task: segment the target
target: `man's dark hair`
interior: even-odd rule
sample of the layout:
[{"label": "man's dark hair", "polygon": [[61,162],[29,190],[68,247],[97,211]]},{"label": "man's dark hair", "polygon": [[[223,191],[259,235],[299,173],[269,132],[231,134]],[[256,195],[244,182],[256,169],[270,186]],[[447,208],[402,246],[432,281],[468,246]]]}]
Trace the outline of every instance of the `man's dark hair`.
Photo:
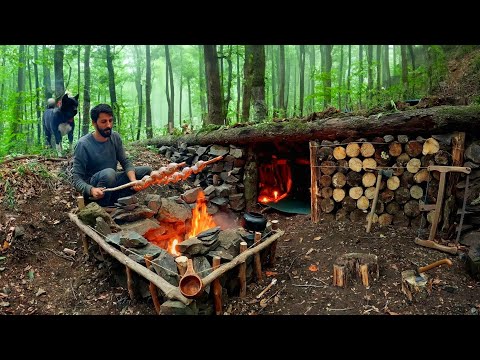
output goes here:
[{"label": "man's dark hair", "polygon": [[99,104],[97,105],[91,109],[90,114],[91,120],[96,122],[97,121],[100,114],[101,113],[105,113],[113,116],[113,111],[110,105],[106,104]]}]

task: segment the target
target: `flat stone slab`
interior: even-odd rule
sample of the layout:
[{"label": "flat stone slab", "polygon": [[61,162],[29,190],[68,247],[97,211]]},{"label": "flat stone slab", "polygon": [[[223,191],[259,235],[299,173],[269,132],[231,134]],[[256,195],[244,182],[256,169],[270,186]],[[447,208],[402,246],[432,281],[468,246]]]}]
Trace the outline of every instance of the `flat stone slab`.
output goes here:
[{"label": "flat stone slab", "polygon": [[147,231],[151,229],[155,229],[160,227],[160,225],[156,220],[148,219],[142,219],[134,222],[126,223],[119,226],[124,230],[130,230],[134,231],[143,236],[144,236]]}]

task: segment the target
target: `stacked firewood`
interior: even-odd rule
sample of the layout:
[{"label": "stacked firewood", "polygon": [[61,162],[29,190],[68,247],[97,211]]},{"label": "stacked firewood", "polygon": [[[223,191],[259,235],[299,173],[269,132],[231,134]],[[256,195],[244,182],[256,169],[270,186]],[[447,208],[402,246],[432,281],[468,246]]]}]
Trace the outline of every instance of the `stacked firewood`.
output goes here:
[{"label": "stacked firewood", "polygon": [[426,169],[430,165],[452,165],[451,150],[448,145],[438,141],[434,138],[424,139],[420,137],[413,139],[401,134],[396,138],[389,135],[371,139],[349,139],[335,143],[324,141],[316,147],[316,158],[318,190],[316,195],[317,203],[321,213],[334,213],[337,220],[348,218],[355,222],[363,222],[370,211],[375,194],[378,171],[391,169],[391,177],[382,176],[379,195],[373,222],[381,225],[410,226],[415,227],[424,226],[433,219],[433,210],[425,215],[420,210],[420,204],[435,204],[437,195],[440,174],[436,171],[430,172]]}]

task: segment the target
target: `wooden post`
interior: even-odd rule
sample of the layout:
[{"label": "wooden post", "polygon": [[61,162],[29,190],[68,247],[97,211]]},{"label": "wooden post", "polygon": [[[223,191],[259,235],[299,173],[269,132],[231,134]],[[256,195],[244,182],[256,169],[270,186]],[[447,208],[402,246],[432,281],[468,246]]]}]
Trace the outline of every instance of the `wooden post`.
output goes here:
[{"label": "wooden post", "polygon": [[[133,301],[135,298],[134,284],[133,277],[131,270],[126,264],[125,266],[127,282],[127,288],[129,295],[130,299]],[[127,256],[128,256],[126,253],[125,248],[121,248],[122,253]]]},{"label": "wooden post", "polygon": [[77,205],[79,210],[83,209],[85,206],[84,197],[82,196],[78,196],[77,199]]},{"label": "wooden post", "polygon": [[[447,200],[445,204],[444,215],[444,221],[442,227],[442,231],[445,232],[449,230],[450,224],[450,220],[454,220],[456,218],[457,208],[455,201],[456,185],[458,182],[460,175],[459,173],[454,172],[449,174],[446,189],[446,196]],[[466,136],[465,132],[454,132],[452,138],[452,166],[464,166],[465,137]]]},{"label": "wooden post", "polygon": [[380,188],[382,178],[382,174],[381,170],[380,170],[377,175],[376,186],[371,210],[369,219],[368,220],[366,232],[369,233],[371,229],[374,213],[375,215],[376,206],[378,199]]},{"label": "wooden post", "polygon": [[271,222],[272,226],[272,230],[276,231],[278,228],[279,224],[279,220],[272,220]]},{"label": "wooden post", "polygon": [[276,233],[263,240],[259,245],[253,247],[247,250],[235,257],[230,261],[223,264],[217,269],[213,271],[202,279],[202,283],[204,287],[211,283],[215,279],[219,276],[232,269],[236,267],[243,262],[249,257],[255,254],[268,247],[273,242],[285,234],[284,230],[279,229]]},{"label": "wooden post", "polygon": [[[149,285],[149,289],[155,309],[156,313],[160,315],[160,303],[158,298],[157,287],[150,281]],[[151,262],[153,258],[153,256],[147,253],[144,257],[147,269],[148,269],[152,272],[152,267]]]},{"label": "wooden post", "polygon": [[270,252],[269,263],[268,262],[269,267],[274,267],[275,263],[276,249],[277,245],[277,241],[275,241],[271,244],[270,248]]},{"label": "wooden post", "polygon": [[[68,216],[78,227],[110,255],[121,263],[130,268],[138,274],[148,280],[153,282],[165,295],[168,299],[175,299],[181,301],[184,305],[189,305],[192,301],[181,294],[178,286],[174,286],[157,274],[147,270],[144,266],[138,263],[121,252],[109,244],[97,233],[90,227],[86,225],[73,213],[69,213]],[[259,246],[268,246],[273,241],[284,234],[284,231],[279,230],[279,232],[273,235]],[[222,265],[219,270],[224,266],[230,268],[235,266],[243,259],[238,256],[229,263]],[[213,278],[218,274],[209,274],[205,279],[204,283],[208,284],[211,278]],[[250,256],[253,251],[248,254],[248,250],[246,255],[244,257]]]},{"label": "wooden post", "polygon": [[187,264],[188,258],[185,256],[179,256],[175,259],[176,265],[177,263],[177,268],[181,277],[185,274],[187,268]]},{"label": "wooden post", "polygon": [[318,223],[320,216],[320,209],[317,198],[318,186],[318,181],[317,181],[319,169],[317,159],[318,159],[317,154],[317,149],[320,144],[316,141],[309,141],[310,156],[310,160],[311,182],[311,221],[314,223]]},{"label": "wooden post", "polygon": [[437,228],[439,221],[440,213],[442,206],[444,195],[445,186],[446,180],[446,172],[441,172],[440,174],[440,178],[438,194],[435,207],[435,212],[433,221],[431,225],[431,229],[428,240],[434,240],[436,234]]},{"label": "wooden post", "polygon": [[[215,311],[216,315],[222,315],[222,286],[221,286],[219,278],[216,278],[213,282],[212,287],[213,285],[213,293],[214,297]],[[218,255],[213,257],[213,262],[212,266],[214,270],[218,268],[220,265],[221,259]]]},{"label": "wooden post", "polygon": [[[257,281],[263,280],[262,279],[262,274],[261,261],[260,254],[258,251],[254,256],[254,265],[256,277]],[[255,246],[257,246],[260,244],[261,238],[261,233],[259,232],[255,232]]]},{"label": "wooden post", "polygon": [[[243,262],[239,264],[239,276],[238,274],[240,285],[240,292],[239,297],[241,298],[245,298],[246,296],[246,261],[243,261]],[[240,254],[247,250],[247,243],[243,241],[240,244]]]},{"label": "wooden post", "polygon": [[[87,257],[89,257],[89,253],[88,251],[89,247],[87,238],[86,234],[82,232],[81,238],[83,246],[83,251]],[[83,209],[85,206],[84,198],[83,196],[79,196],[75,199],[77,199],[77,205],[79,210]]]},{"label": "wooden post", "polygon": [[89,257],[89,245],[87,240],[87,236],[83,231],[81,234],[81,238],[83,247],[83,251],[87,258]]},{"label": "wooden post", "polygon": [[[269,266],[270,267],[274,267],[275,265],[276,250],[278,241],[274,241],[271,245],[270,247]],[[274,231],[278,230],[278,226],[279,222],[278,220],[273,220],[271,221],[272,225],[272,230]]]}]

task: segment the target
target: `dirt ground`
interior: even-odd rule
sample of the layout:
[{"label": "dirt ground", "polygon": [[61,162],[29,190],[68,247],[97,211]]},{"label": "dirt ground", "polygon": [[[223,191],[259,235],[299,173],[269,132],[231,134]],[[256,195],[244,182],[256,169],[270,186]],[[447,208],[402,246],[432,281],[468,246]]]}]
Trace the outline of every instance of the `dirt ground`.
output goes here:
[{"label": "dirt ground", "polygon": [[[279,219],[279,228],[286,232],[278,241],[275,267],[263,269],[264,279],[247,284],[247,298],[229,297],[223,306],[225,315],[411,315],[415,314],[436,315],[477,315],[480,310],[480,285],[466,273],[463,261],[459,257],[417,246],[413,241],[419,229],[387,227],[379,228],[374,225],[370,234],[365,232],[365,225],[323,219],[317,224],[311,223],[309,215],[294,215],[263,209],[268,220]],[[34,158],[2,164],[2,181],[17,182],[0,196],[0,245],[8,239],[12,245],[0,254],[0,314],[35,314],[48,315],[69,314],[92,315],[155,315],[151,298],[131,301],[126,288],[119,284],[108,263],[92,257],[88,258],[83,254],[79,228],[68,219],[68,213],[76,207],[75,194],[65,177],[68,161],[39,161]],[[357,281],[352,281],[344,289],[332,285],[333,263],[340,255],[353,252],[374,254],[378,256],[380,278],[367,288]],[[452,267],[441,266],[427,272],[432,281],[432,291],[428,297],[409,302],[401,290],[401,272],[448,257],[453,263]],[[136,165],[148,164],[157,169],[169,161],[148,150],[132,149],[130,154]],[[184,191],[186,184],[167,187],[152,187],[143,191],[153,191],[164,195]],[[274,279],[278,280],[260,300],[255,297]],[[25,233],[12,239],[14,227],[22,227]],[[75,256],[68,256],[61,252],[65,247],[76,251]],[[16,203],[12,210],[8,206],[14,199]]]}]

